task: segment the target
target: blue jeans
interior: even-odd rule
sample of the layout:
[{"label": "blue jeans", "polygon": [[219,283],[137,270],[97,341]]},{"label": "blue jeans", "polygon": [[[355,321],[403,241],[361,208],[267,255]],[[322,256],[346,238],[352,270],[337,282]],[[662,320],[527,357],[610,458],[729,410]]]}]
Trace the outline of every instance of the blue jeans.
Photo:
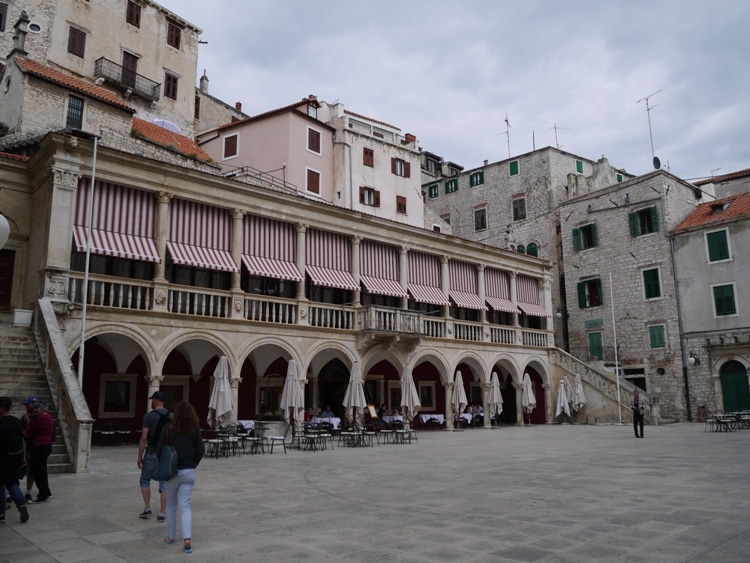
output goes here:
[{"label": "blue jeans", "polygon": [[3,497],[0,501],[0,515],[5,515],[6,501],[4,490],[7,490],[16,506],[19,507],[25,504],[24,495],[21,490],[17,478],[18,464],[13,464],[7,463],[0,463],[0,492],[3,492]]},{"label": "blue jeans", "polygon": [[[150,488],[151,477],[156,469],[157,463],[157,457],[156,453],[152,453],[148,454],[144,454],[140,479],[140,488]],[[158,489],[161,494],[165,489],[165,483],[160,480]]]},{"label": "blue jeans", "polygon": [[168,538],[174,539],[176,532],[176,522],[177,506],[179,501],[181,515],[181,526],[183,539],[190,539],[192,532],[192,522],[191,501],[192,493],[195,483],[195,468],[188,469],[178,469],[178,475],[166,482]]}]

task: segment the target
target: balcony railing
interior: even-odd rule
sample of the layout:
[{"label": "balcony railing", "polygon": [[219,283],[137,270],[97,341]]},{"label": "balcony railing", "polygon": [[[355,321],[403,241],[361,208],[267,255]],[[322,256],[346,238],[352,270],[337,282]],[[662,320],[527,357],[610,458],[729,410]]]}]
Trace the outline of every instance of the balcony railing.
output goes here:
[{"label": "balcony railing", "polygon": [[[156,291],[152,282],[96,274],[89,276],[87,299],[88,305],[108,309],[127,309],[136,311],[165,310],[172,314],[219,318],[242,318],[250,322],[292,326],[299,325],[337,330],[366,332],[370,337],[389,336],[447,339],[547,349],[551,344],[551,333],[546,331],[477,322],[461,321],[432,316],[416,311],[376,306],[365,307],[308,302],[306,315],[300,311],[301,304],[298,300],[245,293],[242,308],[232,311],[233,292],[170,284],[166,292]],[[70,272],[67,291],[67,300],[77,303],[83,302],[84,275],[80,272]],[[587,349],[571,350],[572,354],[585,361],[595,359]],[[604,360],[608,359],[614,349],[603,347],[601,351]]]},{"label": "balcony railing", "polygon": [[156,101],[160,98],[161,88],[161,84],[147,78],[137,73],[107,59],[103,57],[96,60],[94,74],[95,78],[103,78],[108,82],[118,86],[126,91],[129,90],[140,97],[150,101]]}]

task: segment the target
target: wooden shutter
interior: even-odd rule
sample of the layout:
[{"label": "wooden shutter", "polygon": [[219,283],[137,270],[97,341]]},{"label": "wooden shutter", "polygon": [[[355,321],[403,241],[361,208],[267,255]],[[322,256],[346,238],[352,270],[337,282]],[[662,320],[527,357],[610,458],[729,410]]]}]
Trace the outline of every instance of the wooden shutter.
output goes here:
[{"label": "wooden shutter", "polygon": [[312,170],[307,170],[307,190],[313,193],[320,194],[320,177],[319,173]]},{"label": "wooden shutter", "polygon": [[598,241],[597,226],[595,223],[590,225],[591,231],[592,247],[598,246]]},{"label": "wooden shutter", "polygon": [[[601,279],[597,279],[595,280],[594,280],[597,299],[595,306],[599,306],[603,304],[603,297],[602,290]],[[594,306],[594,304],[591,305]]]},{"label": "wooden shutter", "polygon": [[404,177],[409,178],[410,178],[410,162],[406,162],[405,160],[403,164],[404,168]]},{"label": "wooden shutter", "polygon": [[365,188],[364,186],[360,186],[359,191],[359,200],[360,204],[364,204],[365,202]]},{"label": "wooden shutter", "polygon": [[652,232],[656,232],[659,231],[659,217],[658,210],[656,206],[650,208],[651,219],[652,227]]},{"label": "wooden shutter", "polygon": [[378,190],[373,190],[373,205],[376,207],[380,207],[380,191]]},{"label": "wooden shutter", "polygon": [[397,174],[397,159],[394,157],[392,157],[391,160],[391,171],[393,174]]},{"label": "wooden shutter", "polygon": [[312,151],[317,153],[321,153],[321,133],[313,129],[308,129],[308,148]]},{"label": "wooden shutter", "polygon": [[68,52],[82,58],[84,57],[85,51],[86,36],[85,32],[70,26],[69,31]]},{"label": "wooden shutter", "polygon": [[628,219],[630,236],[634,238],[639,235],[639,228],[637,212],[632,212],[628,214]]},{"label": "wooden shutter", "polygon": [[577,284],[577,288],[579,308],[583,309],[586,308],[586,293],[585,282],[580,282]]},{"label": "wooden shutter", "polygon": [[232,157],[237,155],[238,149],[238,135],[233,135],[224,138],[224,158]]},{"label": "wooden shutter", "polygon": [[572,235],[573,251],[581,251],[581,233],[579,228],[572,228]]}]

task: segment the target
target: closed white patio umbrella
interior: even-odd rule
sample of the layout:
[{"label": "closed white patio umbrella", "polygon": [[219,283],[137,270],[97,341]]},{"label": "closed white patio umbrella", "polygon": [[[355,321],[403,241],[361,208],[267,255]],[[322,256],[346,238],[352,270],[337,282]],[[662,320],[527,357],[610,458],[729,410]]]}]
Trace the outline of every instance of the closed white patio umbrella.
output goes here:
[{"label": "closed white patio umbrella", "polygon": [[457,370],[455,377],[452,397],[452,401],[454,412],[454,417],[462,413],[468,402],[464,387],[462,373]]},{"label": "closed white patio umbrella", "polygon": [[417,414],[421,406],[421,404],[412,375],[410,365],[405,366],[401,379],[401,406],[404,418],[410,422]]},{"label": "closed white patio umbrella", "polygon": [[291,424],[293,429],[292,434],[294,437],[294,430],[302,412],[304,411],[304,399],[299,380],[296,360],[291,359],[288,364],[287,374],[282,392],[280,408],[284,414],[285,420],[289,421],[290,416],[292,420]]},{"label": "closed white patio umbrella", "polygon": [[359,362],[354,362],[351,371],[350,378],[342,404],[346,409],[346,415],[348,420],[353,423],[362,424],[363,412],[366,405],[366,400],[364,392],[361,370]]},{"label": "closed white patio umbrella", "polygon": [[214,383],[210,398],[207,419],[208,424],[212,428],[228,423],[231,419],[232,413],[234,408],[233,403],[231,386],[228,374],[228,360],[226,356],[221,356],[213,374],[214,379]]},{"label": "closed white patio umbrella", "polygon": [[522,388],[522,407],[525,413],[530,415],[536,407],[536,400],[533,389],[533,385],[528,372],[525,372],[523,377]]},{"label": "closed white patio umbrella", "polygon": [[573,402],[575,410],[578,411],[582,409],[586,403],[586,398],[584,392],[580,374],[577,374],[575,380]]},{"label": "closed white patio umbrella", "polygon": [[558,396],[557,400],[556,417],[564,412],[568,416],[570,416],[570,408],[568,403],[568,399],[564,382],[560,381]]},{"label": "closed white patio umbrella", "polygon": [[564,386],[567,400],[569,406],[569,410],[572,414],[576,409],[574,402],[574,390],[567,377],[568,376],[564,376],[561,381]]},{"label": "closed white patio umbrella", "polygon": [[497,373],[493,371],[491,378],[491,384],[487,400],[489,407],[491,416],[494,415],[496,422],[499,422],[499,416],[503,410],[503,401]]}]

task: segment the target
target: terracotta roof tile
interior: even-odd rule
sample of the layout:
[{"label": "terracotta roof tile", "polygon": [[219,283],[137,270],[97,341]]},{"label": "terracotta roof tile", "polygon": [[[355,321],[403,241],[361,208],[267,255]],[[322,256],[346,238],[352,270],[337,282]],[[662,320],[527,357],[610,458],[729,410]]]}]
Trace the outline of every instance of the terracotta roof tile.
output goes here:
[{"label": "terracotta roof tile", "polygon": [[134,116],[132,129],[134,133],[160,146],[173,150],[186,156],[198,159],[207,162],[212,162],[212,158],[191,139],[183,135],[168,130],[160,126]]},{"label": "terracotta roof tile", "polygon": [[[250,122],[260,120],[275,115],[295,110],[302,116],[315,121],[319,125],[334,130],[329,125],[308,116],[306,112],[298,110],[298,108],[303,105],[307,106],[308,103],[318,101],[307,97],[299,101],[289,105],[268,111],[243,119],[237,120],[221,125],[210,130],[211,131],[220,131]],[[204,131],[201,133],[206,133],[208,131]]]},{"label": "terracotta roof tile", "polygon": [[37,77],[71,89],[135,114],[134,109],[120,99],[117,95],[110,91],[95,85],[65,74],[52,68],[48,67],[30,59],[22,57],[18,57],[14,60],[22,71],[33,75]]},{"label": "terracotta roof tile", "polygon": [[693,228],[707,226],[716,223],[720,223],[750,215],[750,192],[736,195],[701,204],[674,229],[674,232],[688,230]]},{"label": "terracotta roof tile", "polygon": [[30,160],[30,157],[28,156],[13,154],[12,153],[0,152],[0,158],[3,158],[11,160],[15,160],[21,162],[26,162]]},{"label": "terracotta roof tile", "polygon": [[716,183],[725,182],[731,180],[740,179],[746,177],[750,177],[750,168],[738,171],[694,182],[694,185],[699,186]]}]

